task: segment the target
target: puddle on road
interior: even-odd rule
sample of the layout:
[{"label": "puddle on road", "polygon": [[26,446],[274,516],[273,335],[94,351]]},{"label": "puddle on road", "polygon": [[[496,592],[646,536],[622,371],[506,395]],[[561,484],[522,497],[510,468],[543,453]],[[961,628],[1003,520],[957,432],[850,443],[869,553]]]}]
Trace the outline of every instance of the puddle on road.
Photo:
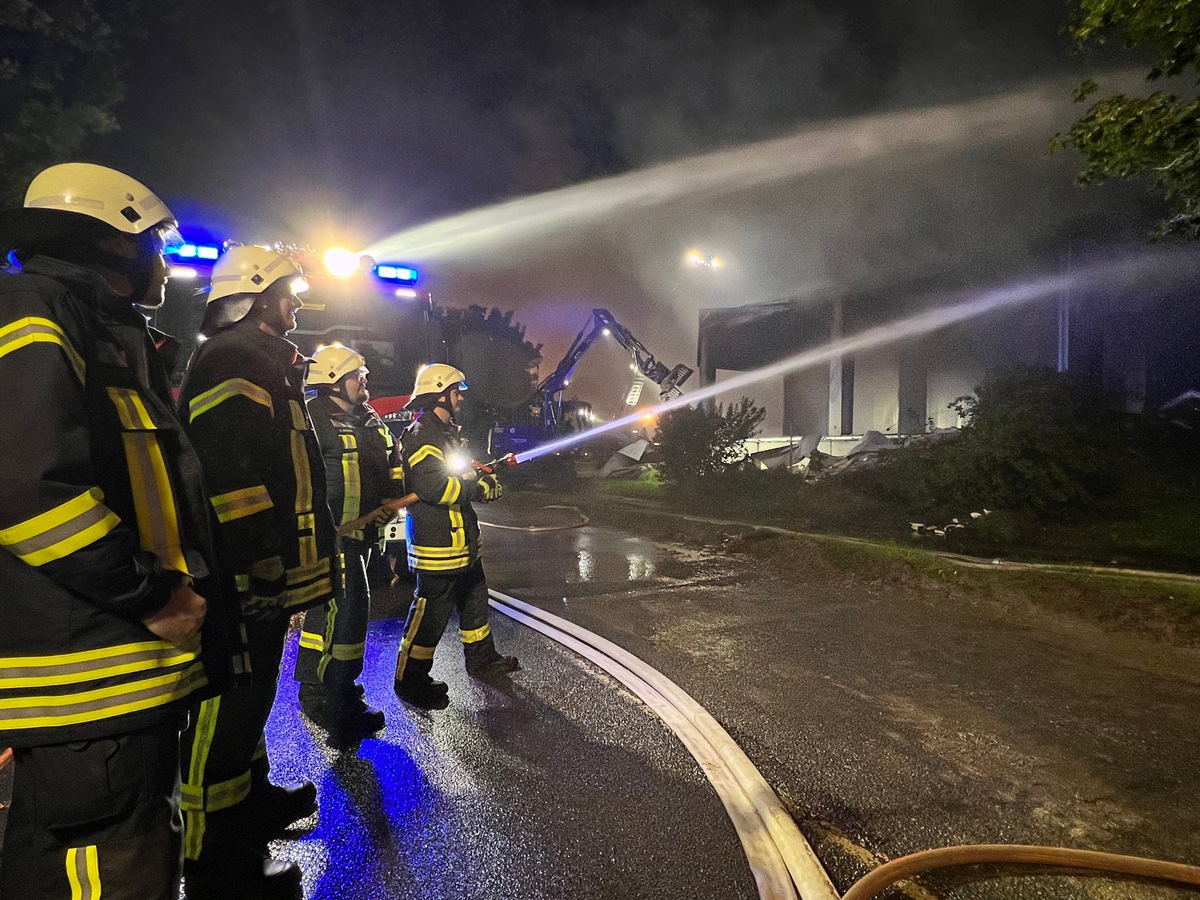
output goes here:
[{"label": "puddle on road", "polygon": [[586,526],[546,531],[528,531],[510,526],[506,528],[485,528],[486,562],[490,581],[498,585],[502,582],[543,588],[563,584],[611,584],[615,582],[634,582],[655,581],[661,577],[660,564],[664,550],[654,543],[614,531]]},{"label": "puddle on road", "polygon": [[490,584],[500,590],[525,590],[549,596],[560,596],[565,593],[581,596],[634,587],[674,587],[694,581],[707,581],[727,575],[731,563],[721,554],[679,544],[647,540],[610,527],[589,525],[575,507],[553,506],[533,510],[487,511],[482,518],[485,562]]}]

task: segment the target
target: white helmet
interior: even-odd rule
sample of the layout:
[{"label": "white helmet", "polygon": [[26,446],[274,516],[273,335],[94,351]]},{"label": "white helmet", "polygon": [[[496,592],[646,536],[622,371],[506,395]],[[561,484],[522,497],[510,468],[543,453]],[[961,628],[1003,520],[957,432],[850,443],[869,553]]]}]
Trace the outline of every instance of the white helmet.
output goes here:
[{"label": "white helmet", "polygon": [[461,391],[469,390],[464,373],[460,370],[447,364],[438,363],[423,366],[417,373],[411,398],[404,408],[409,409],[414,408],[430,396],[439,396],[451,388],[456,387]]},{"label": "white helmet", "polygon": [[211,303],[238,294],[261,294],[280,278],[291,277],[302,279],[303,273],[301,267],[284,255],[274,250],[257,246],[236,246],[231,248],[218,259],[212,269],[211,286],[207,301]]},{"label": "white helmet", "polygon": [[219,330],[243,320],[253,307],[257,295],[263,293],[273,284],[284,278],[294,278],[293,290],[297,293],[307,289],[300,266],[277,251],[257,246],[234,246],[224,253],[213,266],[206,308],[200,331],[203,336],[210,336]]},{"label": "white helmet", "polygon": [[66,163],[49,167],[35,177],[28,188],[24,203],[25,209],[50,210],[81,214],[100,221],[123,233],[138,235],[164,223],[174,224],[174,217],[160,198],[135,179],[107,167],[86,163]]},{"label": "white helmet", "polygon": [[352,349],[339,344],[320,348],[314,355],[308,369],[307,384],[311,386],[321,384],[335,385],[348,375],[365,369],[365,357]]}]

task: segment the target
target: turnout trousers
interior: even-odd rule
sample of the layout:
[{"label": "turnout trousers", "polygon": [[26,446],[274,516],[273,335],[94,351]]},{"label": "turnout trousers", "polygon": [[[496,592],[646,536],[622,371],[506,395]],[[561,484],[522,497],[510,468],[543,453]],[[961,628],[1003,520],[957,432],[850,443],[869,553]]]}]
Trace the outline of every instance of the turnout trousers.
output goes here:
[{"label": "turnout trousers", "polygon": [[367,571],[372,545],[350,537],[343,537],[336,597],[325,605],[312,608],[306,611],[294,673],[295,680],[307,685],[322,685],[330,698],[347,698],[355,693],[355,683],[362,672],[370,609],[370,595]]},{"label": "turnout trousers", "polygon": [[12,796],[0,865],[0,896],[14,900],[90,900],[175,900],[179,890],[183,825],[180,814],[178,748],[180,722],[171,720],[139,731],[87,741],[15,749]]},{"label": "turnout trousers", "polygon": [[417,570],[414,600],[408,612],[400,645],[395,678],[397,682],[412,679],[419,682],[427,679],[432,666],[435,649],[449,621],[452,612],[457,610],[468,672],[495,658],[497,654],[488,621],[488,588],[481,560],[477,560],[469,568],[448,573]]},{"label": "turnout trousers", "polygon": [[269,767],[264,731],[276,694],[280,665],[289,626],[287,614],[278,614],[270,618],[244,621],[253,681],[247,686],[234,686],[222,694],[199,704],[181,738],[182,805],[185,823],[184,858],[194,862],[204,854],[219,854],[241,849],[247,838],[240,832],[249,826],[240,820],[241,805],[256,784],[266,783]]}]

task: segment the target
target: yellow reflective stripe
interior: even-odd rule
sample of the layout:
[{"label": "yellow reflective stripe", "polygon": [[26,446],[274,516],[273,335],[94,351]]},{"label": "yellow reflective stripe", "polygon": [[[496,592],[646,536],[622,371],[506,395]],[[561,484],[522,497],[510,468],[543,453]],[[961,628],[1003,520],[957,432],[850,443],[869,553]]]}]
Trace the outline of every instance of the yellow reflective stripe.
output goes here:
[{"label": "yellow reflective stripe", "polygon": [[289,408],[291,415],[293,429],[303,431],[308,430],[308,421],[305,415],[304,408],[301,404],[294,400],[289,400]]},{"label": "yellow reflective stripe", "polygon": [[441,450],[432,444],[426,444],[421,447],[415,452],[411,456],[408,461],[410,468],[415,466],[427,457],[431,457],[443,462],[445,462],[445,457]]},{"label": "yellow reflective stripe", "polygon": [[214,812],[229,808],[243,801],[250,792],[251,784],[251,774],[249,769],[234,778],[206,785],[195,783],[184,785],[182,789],[183,808],[192,810]]},{"label": "yellow reflective stripe", "polygon": [[447,486],[442,496],[438,502],[441,505],[448,505],[456,503],[461,493],[462,484],[459,478],[453,477],[447,477]]},{"label": "yellow reflective stripe", "polygon": [[170,649],[174,647],[167,641],[157,640],[145,641],[61,654],[25,657],[11,657],[0,659],[0,673],[8,669],[20,669],[39,666],[68,666],[87,661],[110,659],[130,653],[135,653],[150,649],[159,648]]},{"label": "yellow reflective stripe", "polygon": [[99,487],[93,487],[69,501],[38,515],[0,531],[0,544],[30,566],[39,566],[64,557],[104,537],[120,523],[120,518],[101,502],[105,496]]},{"label": "yellow reflective stripe", "polygon": [[0,699],[0,727],[10,729],[55,728],[105,719],[169,704],[186,696],[207,683],[202,664],[195,662],[184,671],[78,694],[61,696],[42,696]]},{"label": "yellow reflective stripe", "polygon": [[245,379],[234,377],[194,397],[189,404],[189,423],[195,421],[199,416],[215,407],[222,402],[233,397],[242,396],[265,407],[273,414],[274,410],[271,395],[267,390]]},{"label": "yellow reflective stripe", "polygon": [[342,661],[358,661],[363,659],[365,654],[365,641],[360,643],[350,644],[336,644],[332,645],[330,652],[333,658]]},{"label": "yellow reflective stripe", "polygon": [[408,658],[423,660],[429,660],[434,658],[435,647],[426,647],[418,645],[409,645],[406,650]]},{"label": "yellow reflective stripe", "polygon": [[[336,629],[339,610],[337,597],[335,595],[326,605],[325,631],[321,638],[320,656],[317,667],[317,676],[323,683],[328,665],[333,658],[331,652],[327,652],[327,646],[332,649],[333,643],[333,636]],[[346,581],[345,553],[339,553],[340,564],[337,568],[341,573],[341,589],[345,591]]]},{"label": "yellow reflective stripe", "polygon": [[93,652],[34,657],[8,658],[0,668],[0,690],[6,690],[74,684],[138,672],[147,672],[181,666],[196,659],[196,652],[180,650],[164,640],[127,645],[117,648],[105,648],[102,655],[92,655]]},{"label": "yellow reflective stripe", "polygon": [[451,545],[465,551],[467,547],[465,531],[465,523],[460,509],[456,507],[451,507],[448,512],[449,520],[451,528]]},{"label": "yellow reflective stripe", "polygon": [[410,568],[426,571],[449,571],[466,568],[470,561],[469,554],[459,558],[442,560],[419,558],[409,555],[408,560]]},{"label": "yellow reflective stripe", "polygon": [[206,814],[202,811],[192,810],[185,807],[183,811],[184,825],[184,856],[186,860],[198,860],[201,854],[206,827]]},{"label": "yellow reflective stripe", "polygon": [[327,598],[333,595],[332,579],[325,577],[305,587],[293,588],[289,587],[287,591],[287,606],[293,606],[323,598]]},{"label": "yellow reflective stripe", "polygon": [[220,711],[221,697],[218,696],[202,702],[198,711],[187,777],[181,786],[182,796],[182,806],[185,816],[184,849],[186,858],[196,860],[200,855],[206,830],[206,817],[203,812],[203,777],[206,770],[209,753],[213,743]]},{"label": "yellow reflective stripe", "polygon": [[175,499],[161,446],[155,432],[131,432],[123,435],[138,528],[140,546],[156,555],[167,569],[190,574],[182,549]]},{"label": "yellow reflective stripe", "polygon": [[60,346],[80,383],[84,382],[86,367],[81,356],[71,343],[60,326],[52,321],[41,317],[24,317],[0,328],[0,358],[23,347],[38,343],[48,343]]},{"label": "yellow reflective stripe", "polygon": [[299,645],[301,648],[324,652],[325,645],[323,636],[302,630],[300,634]]},{"label": "yellow reflective stripe", "polygon": [[360,516],[361,496],[361,482],[360,457],[355,434],[342,434],[341,439],[343,444],[342,465],[342,475],[344,491],[341,523],[352,521]]},{"label": "yellow reflective stripe", "polygon": [[117,410],[123,428],[127,430],[151,430],[156,427],[148,412],[140,395],[134,390],[115,387],[107,387],[106,391]]},{"label": "yellow reflective stripe", "polygon": [[490,633],[490,624],[486,624],[480,628],[469,630],[460,630],[462,643],[474,643],[484,640]]},{"label": "yellow reflective stripe", "polygon": [[402,466],[390,468],[390,478],[394,481],[403,481],[404,474]]},{"label": "yellow reflective stripe", "polygon": [[330,574],[331,568],[331,560],[327,557],[319,560],[313,564],[298,566],[287,570],[287,582],[288,586],[298,585],[317,576]]},{"label": "yellow reflective stripe", "polygon": [[273,503],[265,485],[253,486],[210,497],[210,501],[221,523],[225,523],[272,508]]},{"label": "yellow reflective stripe", "polygon": [[398,655],[395,677],[398,680],[402,679],[405,667],[412,651],[412,641],[419,628],[424,615],[426,604],[426,598],[418,596],[400,644],[400,651]]},{"label": "yellow reflective stripe", "polygon": [[410,544],[412,554],[430,558],[446,558],[467,555],[468,549],[463,547],[426,546]]},{"label": "yellow reflective stripe", "polygon": [[307,449],[303,432],[294,430],[291,433],[291,449],[296,487],[295,512],[299,514],[311,512],[313,505],[312,478]]},{"label": "yellow reflective stripe", "polygon": [[193,739],[187,778],[182,786],[185,809],[190,795],[198,791],[202,793],[203,778],[207,765],[208,756],[212,746],[220,713],[221,695],[202,701],[197,714],[195,733]]},{"label": "yellow reflective stripe", "polygon": [[315,531],[315,514],[308,512],[297,516],[297,532],[299,559],[303,567],[315,565],[319,563]]},{"label": "yellow reflective stripe", "polygon": [[118,412],[122,425],[126,430],[123,440],[129,472],[141,547],[155,554],[166,568],[185,573],[190,573],[182,550],[175,498],[165,460],[154,423],[139,393],[130,389],[109,387],[105,390]]},{"label": "yellow reflective stripe", "polygon": [[96,845],[67,849],[65,856],[66,873],[71,889],[71,900],[100,900],[102,887],[98,867],[98,849]]}]

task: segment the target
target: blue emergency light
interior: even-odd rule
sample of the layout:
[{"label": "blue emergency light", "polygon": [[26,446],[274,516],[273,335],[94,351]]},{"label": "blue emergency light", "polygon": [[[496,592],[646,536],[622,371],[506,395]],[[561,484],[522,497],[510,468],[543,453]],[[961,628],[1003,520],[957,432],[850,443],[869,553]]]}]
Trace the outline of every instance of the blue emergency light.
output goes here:
[{"label": "blue emergency light", "polygon": [[415,267],[399,264],[385,264],[376,264],[374,270],[375,274],[380,280],[403,285],[414,285],[419,279],[419,272]]},{"label": "blue emergency light", "polygon": [[165,249],[167,255],[185,259],[213,261],[217,260],[221,252],[221,248],[217,246],[188,243],[182,243]]}]

